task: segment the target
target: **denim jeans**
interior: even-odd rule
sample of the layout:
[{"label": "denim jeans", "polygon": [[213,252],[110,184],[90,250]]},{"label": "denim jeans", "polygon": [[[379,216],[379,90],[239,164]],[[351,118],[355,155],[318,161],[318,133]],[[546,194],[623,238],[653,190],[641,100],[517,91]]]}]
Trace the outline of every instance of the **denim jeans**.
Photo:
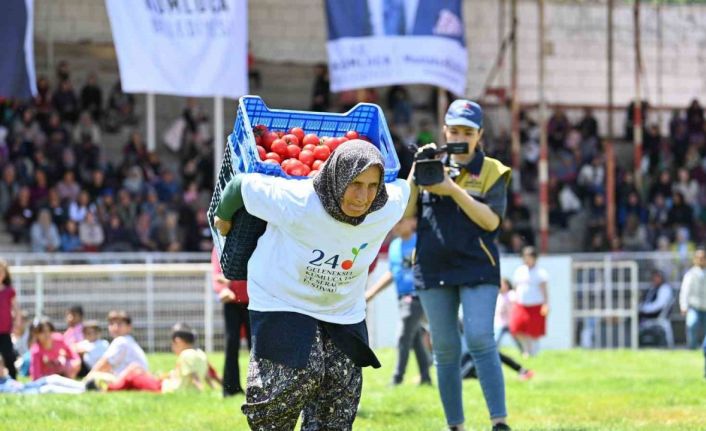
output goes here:
[{"label": "denim jeans", "polygon": [[398,358],[395,373],[393,377],[393,383],[402,383],[409,358],[410,349],[413,348],[416,356],[422,382],[430,382],[428,353],[424,346],[422,331],[421,322],[424,317],[424,313],[419,300],[409,295],[406,295],[399,299],[399,305],[400,321],[398,331]]},{"label": "denim jeans", "polygon": [[459,305],[463,307],[463,320],[464,336],[474,362],[491,419],[506,417],[504,380],[493,330],[493,322],[498,291],[498,286],[486,284],[472,287],[448,286],[418,291],[424,309],[429,321],[433,348],[434,362],[436,367],[439,390],[448,425],[455,425],[464,423],[462,395],[462,378],[460,370],[461,342],[458,326]]},{"label": "denim jeans", "polygon": [[[689,349],[694,349],[703,343],[704,350],[706,353],[706,311],[700,310],[690,307],[689,306],[686,317],[686,325],[687,345]],[[699,337],[704,337],[703,340]]]}]

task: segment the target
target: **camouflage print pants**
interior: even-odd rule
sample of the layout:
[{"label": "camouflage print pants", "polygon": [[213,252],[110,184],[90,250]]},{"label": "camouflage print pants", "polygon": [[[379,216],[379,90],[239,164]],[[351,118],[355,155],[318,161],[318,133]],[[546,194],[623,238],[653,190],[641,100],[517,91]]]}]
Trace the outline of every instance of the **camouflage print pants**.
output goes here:
[{"label": "camouflage print pants", "polygon": [[351,430],[356,415],[362,388],[362,370],[346,357],[319,328],[312,347],[307,367],[303,369],[293,368],[251,355],[247,380],[246,401],[242,408],[251,429],[257,431],[288,431],[294,429],[299,415],[303,412],[302,431],[342,431]]}]

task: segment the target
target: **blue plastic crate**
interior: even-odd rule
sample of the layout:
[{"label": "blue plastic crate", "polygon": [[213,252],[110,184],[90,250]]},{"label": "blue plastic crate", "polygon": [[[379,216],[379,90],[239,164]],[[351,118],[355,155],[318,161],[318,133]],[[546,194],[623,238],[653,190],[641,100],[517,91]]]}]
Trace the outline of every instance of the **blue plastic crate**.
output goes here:
[{"label": "blue plastic crate", "polygon": [[269,109],[259,96],[242,96],[239,101],[233,132],[230,137],[233,144],[230,148],[234,153],[234,167],[240,172],[254,172],[289,178],[306,178],[289,176],[279,166],[261,161],[256,149],[255,138],[252,128],[257,125],[264,125],[274,131],[287,131],[294,127],[301,127],[307,134],[314,133],[321,137],[325,136],[340,137],[350,130],[355,130],[361,135],[367,136],[374,145],[382,152],[385,168],[384,178],[386,182],[393,182],[397,177],[400,166],[391,136],[382,109],[375,104],[363,103],[357,105],[346,113],[341,114]]}]

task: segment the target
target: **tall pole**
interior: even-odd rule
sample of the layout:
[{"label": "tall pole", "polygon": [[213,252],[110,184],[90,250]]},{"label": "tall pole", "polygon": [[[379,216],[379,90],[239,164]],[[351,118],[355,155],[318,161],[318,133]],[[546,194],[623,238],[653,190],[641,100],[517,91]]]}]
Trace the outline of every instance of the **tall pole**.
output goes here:
[{"label": "tall pole", "polygon": [[147,147],[148,151],[152,152],[156,150],[156,128],[155,121],[156,123],[155,114],[155,93],[146,93],[146,105],[147,107],[146,112],[147,134],[146,138],[147,142]]},{"label": "tall pole", "polygon": [[613,111],[614,107],[613,92],[614,83],[613,74],[614,61],[613,60],[613,43],[614,27],[613,22],[614,4],[614,0],[608,0],[607,7],[607,62],[608,66],[607,79],[608,119],[607,123],[608,129],[606,135],[605,145],[606,175],[606,220],[607,222],[606,233],[610,242],[615,236],[616,220],[615,183],[614,150],[613,146],[614,132],[614,124]]},{"label": "tall pole", "polygon": [[520,173],[520,120],[518,86],[518,39],[517,28],[518,24],[517,11],[517,0],[511,0],[511,40],[512,44],[511,48],[511,92],[512,96],[511,105],[511,145],[513,177],[514,177],[513,186],[513,192],[519,191],[521,182]]},{"label": "tall pole", "polygon": [[540,248],[542,253],[547,253],[548,249],[548,163],[547,125],[545,90],[545,60],[546,56],[545,27],[545,5],[544,0],[538,0],[539,24],[539,106],[540,140],[539,177],[540,197],[539,216],[540,238]]},{"label": "tall pole", "polygon": [[[661,108],[664,106],[663,93],[663,14],[662,4],[661,0],[655,0],[656,4],[657,24],[657,73],[658,103]],[[663,122],[663,112],[660,108],[659,113],[659,123],[661,129]]]},{"label": "tall pole", "polygon": [[[498,0],[498,48],[500,51],[503,47],[503,44],[505,36],[506,28],[506,0]],[[501,72],[498,79],[498,86],[505,88],[506,83],[506,75]],[[506,64],[506,54],[504,54],[501,64]]]},{"label": "tall pole", "polygon": [[224,151],[224,125],[223,118],[224,114],[223,97],[221,96],[214,97],[214,185],[218,181],[218,177]]},{"label": "tall pole", "polygon": [[437,87],[437,113],[438,135],[438,142],[441,146],[445,141],[445,135],[443,129],[445,118],[445,114],[449,103],[446,89],[441,87]]},{"label": "tall pole", "polygon": [[642,146],[643,138],[642,134],[643,126],[643,117],[641,87],[641,72],[642,66],[641,51],[640,47],[641,43],[640,38],[640,1],[635,1],[633,13],[634,29],[635,72],[634,70],[635,80],[635,96],[633,116],[634,164],[634,170],[636,186],[640,189],[642,185],[642,180],[640,170],[642,155]]}]

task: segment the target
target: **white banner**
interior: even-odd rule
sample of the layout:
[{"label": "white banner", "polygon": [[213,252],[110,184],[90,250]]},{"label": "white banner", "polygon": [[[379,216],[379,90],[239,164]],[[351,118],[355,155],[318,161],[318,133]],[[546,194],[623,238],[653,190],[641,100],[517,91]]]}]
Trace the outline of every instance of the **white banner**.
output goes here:
[{"label": "white banner", "polygon": [[336,92],[374,86],[421,83],[443,87],[458,95],[465,95],[468,62],[460,0],[326,0],[328,32],[327,48],[332,92]]},{"label": "white banner", "polygon": [[237,98],[248,93],[247,64],[247,0],[106,0],[119,66],[123,90],[132,93],[152,93],[187,96],[215,97],[219,96]]}]

